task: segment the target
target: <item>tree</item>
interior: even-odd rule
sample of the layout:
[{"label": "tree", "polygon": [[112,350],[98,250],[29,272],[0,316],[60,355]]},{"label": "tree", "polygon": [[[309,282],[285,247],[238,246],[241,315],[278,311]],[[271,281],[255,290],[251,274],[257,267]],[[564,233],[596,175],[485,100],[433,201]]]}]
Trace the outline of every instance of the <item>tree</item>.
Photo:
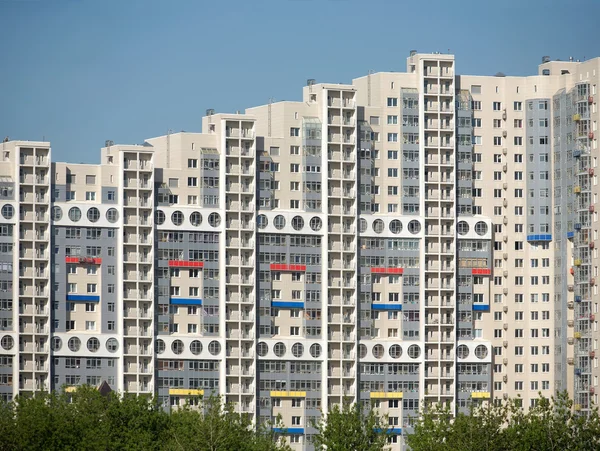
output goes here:
[{"label": "tree", "polygon": [[424,409],[414,427],[414,433],[407,436],[407,443],[413,451],[448,451],[452,450],[519,451],[590,451],[600,449],[600,418],[595,407],[587,416],[574,413],[573,404],[566,393],[559,393],[556,397],[546,398],[540,395],[534,406],[527,410],[523,409],[520,398],[495,403],[472,409],[469,416],[461,413],[454,417],[448,407],[437,406]]},{"label": "tree", "polygon": [[386,417],[380,417],[373,409],[365,410],[357,403],[351,405],[347,403],[340,408],[337,404],[328,412],[327,416],[314,423],[317,432],[314,437],[313,442],[317,450],[323,450],[326,446],[327,451],[380,451],[387,443],[389,428]]},{"label": "tree", "polygon": [[220,397],[212,397],[199,401],[200,408],[196,409],[186,406],[171,413],[169,430],[166,436],[164,450],[223,451],[234,450],[247,451],[287,451],[290,447],[280,442],[271,425],[254,428],[251,417],[235,412],[232,406],[228,404],[223,404]]}]

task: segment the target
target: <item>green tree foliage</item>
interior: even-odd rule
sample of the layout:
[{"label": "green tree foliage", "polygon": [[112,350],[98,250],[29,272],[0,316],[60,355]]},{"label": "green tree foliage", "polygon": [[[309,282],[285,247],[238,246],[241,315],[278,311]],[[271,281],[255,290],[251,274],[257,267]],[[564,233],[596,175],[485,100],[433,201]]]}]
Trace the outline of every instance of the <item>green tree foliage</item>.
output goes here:
[{"label": "green tree foliage", "polygon": [[77,450],[96,451],[164,451],[290,451],[289,447],[272,428],[281,428],[280,419],[277,423],[254,428],[249,416],[237,414],[230,405],[223,405],[220,398],[210,398],[198,401],[198,408],[185,407],[168,414],[150,397],[127,394],[120,396],[114,393],[104,396],[92,387],[82,386],[75,391],[68,393],[38,393],[33,397],[20,397],[12,403],[0,403],[0,451],[73,451]]},{"label": "green tree foliage", "polygon": [[592,409],[589,415],[581,415],[574,411],[572,402],[566,393],[561,393],[549,399],[540,395],[535,406],[526,410],[521,407],[521,398],[473,409],[469,415],[461,414],[453,418],[448,408],[436,406],[423,411],[414,428],[414,433],[405,437],[412,451],[454,451],[458,450],[473,451],[594,451],[600,449],[600,417],[596,408]]},{"label": "green tree foliage", "polygon": [[387,417],[379,417],[374,410],[365,410],[358,404],[346,404],[341,408],[336,405],[328,412],[327,416],[314,424],[317,431],[314,437],[313,442],[317,450],[338,451],[381,451],[387,442],[389,427],[387,423]]}]

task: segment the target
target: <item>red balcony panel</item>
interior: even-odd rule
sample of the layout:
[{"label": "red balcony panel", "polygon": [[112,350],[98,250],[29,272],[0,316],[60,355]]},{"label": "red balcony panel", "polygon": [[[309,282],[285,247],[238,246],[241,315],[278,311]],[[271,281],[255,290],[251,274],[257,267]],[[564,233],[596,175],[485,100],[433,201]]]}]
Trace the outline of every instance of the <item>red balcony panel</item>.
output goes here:
[{"label": "red balcony panel", "polygon": [[190,268],[203,268],[204,264],[204,262],[198,261],[187,261],[173,260],[169,260],[168,265],[169,267]]},{"label": "red balcony panel", "polygon": [[396,268],[376,267],[371,267],[371,273],[380,274],[394,274],[399,275],[403,274],[403,268]]},{"label": "red balcony panel", "polygon": [[102,259],[100,258],[84,257],[66,257],[65,261],[66,263],[77,264],[90,264],[99,265],[102,263]]},{"label": "red balcony panel", "polygon": [[270,266],[270,270],[273,271],[286,271],[301,272],[306,271],[306,265],[299,265],[277,264],[271,264]]},{"label": "red balcony panel", "polygon": [[491,275],[491,269],[485,268],[472,268],[472,275]]}]

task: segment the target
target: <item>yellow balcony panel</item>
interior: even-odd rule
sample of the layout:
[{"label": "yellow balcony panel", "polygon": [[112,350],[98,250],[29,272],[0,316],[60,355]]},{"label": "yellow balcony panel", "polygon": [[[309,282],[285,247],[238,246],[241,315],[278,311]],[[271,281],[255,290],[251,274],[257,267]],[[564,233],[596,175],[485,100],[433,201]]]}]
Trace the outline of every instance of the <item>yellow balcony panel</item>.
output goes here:
[{"label": "yellow balcony panel", "polygon": [[575,186],[574,189],[574,193],[581,193],[581,187],[579,186]]},{"label": "yellow balcony panel", "polygon": [[198,389],[169,389],[169,395],[190,396],[203,396],[204,394],[204,390]]},{"label": "yellow balcony panel", "polygon": [[403,397],[403,392],[371,392],[370,394],[370,398],[373,399],[402,399]]},{"label": "yellow balcony panel", "polygon": [[77,386],[66,386],[64,390],[65,392],[70,393],[75,392],[77,390]]},{"label": "yellow balcony panel", "polygon": [[574,114],[573,117],[573,121],[580,121],[581,119],[581,115],[579,114]]},{"label": "yellow balcony panel", "polygon": [[574,265],[576,266],[580,266],[582,264],[582,260],[580,259],[575,259],[574,261]]},{"label": "yellow balcony panel", "polygon": [[295,398],[306,397],[306,392],[304,391],[271,391],[270,394],[271,397],[280,398]]},{"label": "yellow balcony panel", "polygon": [[581,333],[579,332],[575,332],[574,334],[574,338],[578,339],[581,338]]},{"label": "yellow balcony panel", "polygon": [[581,410],[581,404],[575,404],[574,406],[574,410],[579,411]]},{"label": "yellow balcony panel", "polygon": [[491,396],[490,392],[472,392],[471,394],[471,398],[476,399],[489,399]]}]

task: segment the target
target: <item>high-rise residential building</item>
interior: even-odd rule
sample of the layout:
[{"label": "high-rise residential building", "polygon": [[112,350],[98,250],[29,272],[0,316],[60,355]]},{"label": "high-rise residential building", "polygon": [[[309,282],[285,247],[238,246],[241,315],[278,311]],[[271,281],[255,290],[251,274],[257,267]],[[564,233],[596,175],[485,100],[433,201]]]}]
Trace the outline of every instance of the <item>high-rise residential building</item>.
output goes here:
[{"label": "high-rise residential building", "polygon": [[598,138],[598,84],[600,61],[553,61],[545,57],[536,76],[457,76],[453,55],[410,53],[406,72],[372,73],[347,85],[306,83],[301,101],[276,102],[246,110],[244,114],[216,114],[211,109],[203,119],[202,133],[176,133],[146,140],[143,145],[117,145],[107,140],[99,164],[54,163],[49,142],[5,141],[0,148],[0,396],[8,400],[21,393],[108,383],[113,390],[155,394],[167,410],[215,393],[261,422],[281,415],[293,449],[311,449],[312,421],[343,400],[366,402],[388,416],[391,449],[400,449],[423,403],[444,401],[458,412],[495,398],[521,397],[528,407],[539,395],[567,389],[583,414],[598,400],[598,262]]}]

